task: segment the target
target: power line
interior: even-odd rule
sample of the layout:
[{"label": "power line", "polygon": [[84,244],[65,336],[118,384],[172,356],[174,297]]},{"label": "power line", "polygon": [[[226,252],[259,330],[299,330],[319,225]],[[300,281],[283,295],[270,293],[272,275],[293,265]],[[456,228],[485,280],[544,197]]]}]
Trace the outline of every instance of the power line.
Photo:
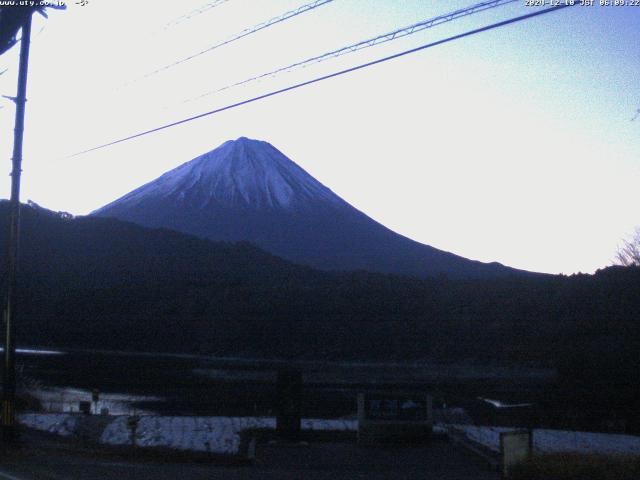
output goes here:
[{"label": "power line", "polygon": [[413,34],[462,17],[470,15],[518,1],[519,0],[492,0],[482,2],[478,4],[419,22],[351,45],[316,56],[264,73],[249,78],[242,81],[227,85],[218,89],[206,92],[196,97],[188,99],[184,103],[192,101],[229,89],[281,73],[290,71],[294,69],[321,62],[363,49],[371,47]]},{"label": "power line", "polygon": [[181,23],[191,18],[201,14],[223,4],[229,0],[214,0],[177,18],[166,24],[164,28],[166,29]]},{"label": "power line", "polygon": [[213,45],[205,49],[176,61],[146,74],[141,78],[147,78],[156,74],[184,63],[204,54],[257,32],[319,7],[325,4],[332,2],[334,0],[316,0],[312,2],[301,6],[294,10],[289,11],[254,26],[247,28],[223,41]]},{"label": "power line", "polygon": [[71,158],[121,143],[189,122],[248,104],[325,80],[336,77],[401,57],[456,40],[518,22],[573,6],[579,3],[567,4],[551,7],[495,23],[436,41],[398,53],[339,71],[296,84],[248,99],[193,116],[148,130],[69,155],[64,158]]}]

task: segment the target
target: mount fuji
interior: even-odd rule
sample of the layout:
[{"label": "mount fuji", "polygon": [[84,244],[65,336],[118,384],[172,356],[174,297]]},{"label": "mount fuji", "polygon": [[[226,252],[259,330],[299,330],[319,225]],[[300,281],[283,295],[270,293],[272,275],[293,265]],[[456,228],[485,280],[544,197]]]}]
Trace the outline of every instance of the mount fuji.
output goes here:
[{"label": "mount fuji", "polygon": [[90,215],[116,218],[149,227],[163,227],[218,241],[248,241],[274,254],[294,262],[325,270],[361,270],[426,277],[444,274],[453,278],[485,278],[526,273],[497,264],[474,261],[417,242],[398,234],[383,226],[349,204],[319,182],[269,143],[242,137],[234,141],[227,141],[214,150],[200,156],[168,172],[94,212]]}]

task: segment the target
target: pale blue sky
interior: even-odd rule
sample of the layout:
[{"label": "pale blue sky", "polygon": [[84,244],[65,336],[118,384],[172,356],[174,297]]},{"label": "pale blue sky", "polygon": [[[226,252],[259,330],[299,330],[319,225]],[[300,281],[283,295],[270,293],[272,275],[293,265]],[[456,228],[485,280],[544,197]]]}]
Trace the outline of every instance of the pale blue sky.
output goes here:
[{"label": "pale blue sky", "polygon": [[[67,12],[51,12],[49,20],[35,19],[30,71],[22,200],[31,199],[49,208],[85,214],[228,139],[246,136],[268,141],[349,202],[383,224],[418,241],[471,258],[544,272],[590,272],[609,264],[621,239],[640,223],[640,121],[630,122],[640,104],[639,7],[574,7],[444,45],[134,141],[72,159],[62,157],[99,144],[280,87],[400,51],[496,21],[533,11],[520,2],[452,22],[399,40],[250,85],[185,103],[202,93],[299,60],[475,3],[470,1],[382,0],[339,0],[149,78],[130,83],[146,73],[209,46],[245,28],[302,5],[306,0],[233,0],[167,29],[165,24],[205,2],[201,0],[167,1],[91,0],[84,8],[71,2]],[[0,103],[1,152],[8,174],[14,110],[10,101]],[[0,94],[14,95],[18,48],[0,58],[0,71],[7,66],[11,69],[0,77]],[[0,196],[9,196],[9,177],[0,186]]]}]

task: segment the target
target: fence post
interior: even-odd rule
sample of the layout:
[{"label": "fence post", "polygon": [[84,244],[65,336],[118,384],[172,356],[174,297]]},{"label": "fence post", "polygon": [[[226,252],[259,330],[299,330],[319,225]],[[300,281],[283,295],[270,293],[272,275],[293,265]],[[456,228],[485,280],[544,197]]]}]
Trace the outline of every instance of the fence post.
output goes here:
[{"label": "fence post", "polygon": [[277,372],[277,407],[276,430],[279,435],[287,439],[292,440],[296,439],[299,435],[301,428],[302,387],[303,385],[302,372],[295,369],[284,369]]}]

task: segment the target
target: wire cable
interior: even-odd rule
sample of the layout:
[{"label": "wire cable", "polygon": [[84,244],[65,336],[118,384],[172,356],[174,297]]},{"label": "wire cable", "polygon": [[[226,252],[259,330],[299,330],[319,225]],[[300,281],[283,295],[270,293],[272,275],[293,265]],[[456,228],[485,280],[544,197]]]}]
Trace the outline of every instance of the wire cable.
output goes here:
[{"label": "wire cable", "polygon": [[189,61],[202,55],[224,46],[267,28],[309,11],[313,10],[334,0],[316,0],[312,2],[301,6],[294,10],[289,11],[271,19],[251,27],[247,28],[223,41],[220,42],[200,51],[157,69],[144,75],[142,79],[147,78],[164,71]]},{"label": "wire cable", "polygon": [[172,27],[203,13],[223,4],[229,0],[215,0],[208,3],[181,16],[166,24],[164,28],[168,28]]},{"label": "wire cable", "polygon": [[290,91],[372,66],[443,44],[508,25],[573,6],[579,3],[574,3],[551,7],[495,23],[436,41],[382,58],[296,84],[228,105],[158,127],[135,134],[69,155],[64,158],[71,158],[131,140],[186,123],[245,105]]},{"label": "wire cable", "polygon": [[186,103],[239,86],[295,69],[318,63],[350,53],[384,43],[416,33],[456,19],[515,2],[520,0],[493,0],[482,2],[478,4],[419,22],[351,45],[316,56],[264,73],[246,79],[202,94],[183,101]]}]

